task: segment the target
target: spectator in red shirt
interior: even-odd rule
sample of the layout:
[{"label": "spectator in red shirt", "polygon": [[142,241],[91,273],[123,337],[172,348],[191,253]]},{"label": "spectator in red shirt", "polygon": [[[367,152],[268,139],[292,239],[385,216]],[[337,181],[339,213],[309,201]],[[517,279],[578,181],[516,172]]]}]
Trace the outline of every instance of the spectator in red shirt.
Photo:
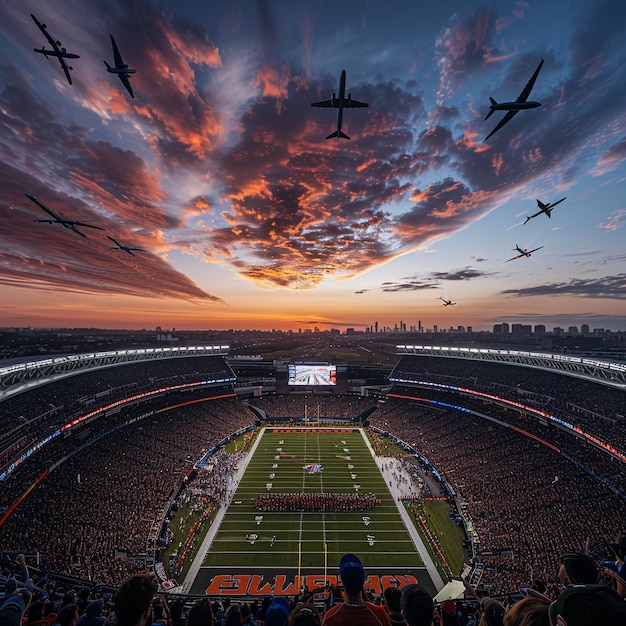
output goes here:
[{"label": "spectator in red shirt", "polygon": [[333,606],[324,614],[323,626],[391,626],[390,618],[385,608],[366,601],[363,594],[363,587],[365,580],[365,573],[362,563],[356,555],[346,553],[340,561],[340,575],[344,589],[344,602]]}]

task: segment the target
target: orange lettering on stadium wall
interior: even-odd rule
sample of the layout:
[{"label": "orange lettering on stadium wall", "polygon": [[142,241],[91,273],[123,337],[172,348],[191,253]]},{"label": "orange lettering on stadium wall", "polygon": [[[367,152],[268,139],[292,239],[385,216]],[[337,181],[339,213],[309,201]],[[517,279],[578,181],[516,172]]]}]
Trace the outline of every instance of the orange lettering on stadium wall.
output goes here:
[{"label": "orange lettering on stadium wall", "polygon": [[[276,575],[274,583],[268,582],[263,583],[263,577],[257,574],[251,575],[237,574],[239,575],[221,575],[215,576],[205,591],[206,595],[213,596],[225,595],[232,596],[266,596],[271,595],[284,596],[297,595],[299,587],[295,578],[289,579],[284,575]],[[386,587],[395,586],[401,589],[409,584],[418,584],[418,579],[411,575],[393,575],[377,576],[368,576],[364,584],[364,588],[375,595],[380,595]],[[309,575],[300,578],[301,586],[310,591],[321,588],[326,585],[338,585],[339,581],[336,575],[325,576],[321,575]]]}]

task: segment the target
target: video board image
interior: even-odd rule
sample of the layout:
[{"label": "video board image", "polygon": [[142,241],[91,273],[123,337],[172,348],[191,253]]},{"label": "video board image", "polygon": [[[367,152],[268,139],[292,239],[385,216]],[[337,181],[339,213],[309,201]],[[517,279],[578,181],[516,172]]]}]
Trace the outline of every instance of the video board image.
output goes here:
[{"label": "video board image", "polygon": [[288,372],[288,385],[299,386],[331,386],[336,385],[336,365],[323,364],[290,364]]}]

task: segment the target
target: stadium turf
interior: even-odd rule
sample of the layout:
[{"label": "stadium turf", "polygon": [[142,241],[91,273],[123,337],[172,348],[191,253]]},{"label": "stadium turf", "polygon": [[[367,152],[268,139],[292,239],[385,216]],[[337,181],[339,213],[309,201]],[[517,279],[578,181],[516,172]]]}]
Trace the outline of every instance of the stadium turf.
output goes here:
[{"label": "stadium turf", "polygon": [[[423,566],[423,562],[416,550],[400,516],[395,502],[364,438],[358,429],[337,433],[322,429],[309,432],[287,432],[283,429],[265,428],[203,563],[212,568],[246,566],[251,572],[257,567],[298,568],[303,575],[336,566],[341,556],[349,551],[358,554],[368,567],[406,570]],[[284,493],[375,494],[381,502],[369,510],[349,512],[285,512],[259,511],[251,501],[261,494],[280,494]],[[312,472],[306,465],[320,465],[323,469]]]}]

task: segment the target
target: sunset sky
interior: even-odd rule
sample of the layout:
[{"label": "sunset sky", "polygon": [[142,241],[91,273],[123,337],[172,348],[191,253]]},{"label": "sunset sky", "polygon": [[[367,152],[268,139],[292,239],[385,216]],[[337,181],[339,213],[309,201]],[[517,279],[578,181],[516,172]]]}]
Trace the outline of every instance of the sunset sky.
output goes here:
[{"label": "sunset sky", "polygon": [[[299,1],[295,0],[104,0],[0,1],[0,326],[212,329],[333,328],[410,325],[488,329],[500,322],[626,329],[626,16],[622,0],[448,0],[426,3],[404,0]],[[545,61],[530,97],[543,105],[520,113],[485,143],[485,138],[505,113],[496,111],[486,122],[490,96],[499,101],[515,100],[543,57]],[[346,91],[370,108],[344,110],[343,129],[352,139],[324,140],[337,126],[337,110],[309,107],[337,93],[342,69],[347,73]],[[70,87],[58,61],[32,51],[49,45],[29,15],[33,13],[68,52],[76,53]],[[27,192],[68,218],[91,220],[105,230],[85,229],[85,239],[59,225],[34,222],[47,217],[26,195]],[[126,64],[138,70],[131,78],[134,100],[102,61],[114,62],[109,34],[114,36]],[[523,221],[538,210],[536,200],[551,202],[564,198],[551,215]],[[133,257],[112,247],[106,235],[143,250]],[[540,251],[509,263],[515,244]],[[459,303],[444,308],[439,297]]]}]

